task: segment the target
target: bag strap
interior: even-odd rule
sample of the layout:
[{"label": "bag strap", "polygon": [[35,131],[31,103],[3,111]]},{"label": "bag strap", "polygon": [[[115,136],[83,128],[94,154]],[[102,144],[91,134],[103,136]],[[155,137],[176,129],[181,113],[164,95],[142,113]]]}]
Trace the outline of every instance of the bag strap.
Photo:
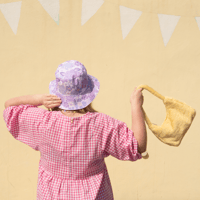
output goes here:
[{"label": "bag strap", "polygon": [[142,88],[147,90],[154,95],[162,100],[163,100],[166,98],[160,94],[150,87],[146,85],[139,85],[137,88],[137,89]]},{"label": "bag strap", "polygon": [[[165,97],[160,94],[150,87],[146,85],[139,85],[137,88],[137,89],[142,88],[147,90],[154,95],[164,101]],[[146,114],[143,108],[142,109],[144,114],[145,120],[149,128],[150,128],[150,130],[153,125]]]}]

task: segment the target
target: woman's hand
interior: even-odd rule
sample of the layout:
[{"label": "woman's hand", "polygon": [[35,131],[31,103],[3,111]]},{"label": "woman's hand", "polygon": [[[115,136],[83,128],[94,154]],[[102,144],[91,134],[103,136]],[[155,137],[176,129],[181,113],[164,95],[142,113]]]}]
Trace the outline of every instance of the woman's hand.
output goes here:
[{"label": "woman's hand", "polygon": [[52,108],[60,106],[60,105],[62,102],[60,98],[58,96],[50,94],[44,94],[42,98],[43,98],[42,101],[42,106],[43,104],[46,108],[50,109],[48,108]]},{"label": "woman's hand", "polygon": [[131,95],[130,101],[131,105],[142,107],[143,103],[143,97],[142,92],[143,88],[137,89],[137,87],[135,87],[133,93]]}]

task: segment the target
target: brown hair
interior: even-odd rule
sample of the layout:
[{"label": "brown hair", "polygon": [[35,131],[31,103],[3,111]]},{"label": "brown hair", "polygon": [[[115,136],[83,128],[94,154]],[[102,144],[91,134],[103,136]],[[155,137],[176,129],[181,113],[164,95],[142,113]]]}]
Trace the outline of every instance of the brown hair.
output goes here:
[{"label": "brown hair", "polygon": [[[99,112],[97,111],[92,107],[92,103],[89,104],[89,105],[84,108],[77,110],[73,110],[76,111],[77,113],[81,113],[94,112]],[[56,107],[48,109],[50,111],[60,111],[64,110],[59,108],[59,107]],[[72,109],[71,111],[73,111]]]}]

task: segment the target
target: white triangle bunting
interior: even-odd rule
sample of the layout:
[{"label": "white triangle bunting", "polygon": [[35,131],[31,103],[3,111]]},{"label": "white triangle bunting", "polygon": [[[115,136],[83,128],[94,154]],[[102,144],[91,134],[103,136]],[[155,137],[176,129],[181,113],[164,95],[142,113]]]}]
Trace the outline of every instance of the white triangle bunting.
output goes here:
[{"label": "white triangle bunting", "polygon": [[195,17],[199,30],[200,30],[200,17]]},{"label": "white triangle bunting", "polygon": [[123,38],[124,40],[125,38],[133,27],[141,15],[142,13],[142,11],[140,11],[133,9],[122,6],[120,6],[120,16],[121,26]]},{"label": "white triangle bunting", "polygon": [[164,45],[166,46],[171,37],[180,18],[180,16],[169,15],[163,14],[158,14],[159,22],[160,27],[162,36],[163,38]]},{"label": "white triangle bunting", "polygon": [[81,25],[84,25],[98,10],[103,4],[104,2],[104,0],[82,0],[82,10],[81,21]]},{"label": "white triangle bunting", "polygon": [[5,18],[15,35],[17,34],[18,25],[20,17],[21,5],[22,1],[17,2],[3,4],[0,4],[0,9]]},{"label": "white triangle bunting", "polygon": [[58,26],[59,24],[59,18],[60,4],[59,0],[38,0],[45,10],[57,24]]}]

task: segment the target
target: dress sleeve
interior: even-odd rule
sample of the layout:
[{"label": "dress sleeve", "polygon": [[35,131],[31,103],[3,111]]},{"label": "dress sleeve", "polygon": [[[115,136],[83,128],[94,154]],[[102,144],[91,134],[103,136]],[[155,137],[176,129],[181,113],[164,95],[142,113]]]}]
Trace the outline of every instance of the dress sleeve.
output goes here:
[{"label": "dress sleeve", "polygon": [[138,151],[138,143],[134,135],[132,130],[128,128],[126,123],[106,115],[106,117],[104,129],[104,133],[101,141],[101,145],[103,152],[106,158],[109,154],[110,155],[120,160],[124,160],[135,161],[142,158],[141,154]]},{"label": "dress sleeve", "polygon": [[39,146],[41,135],[44,130],[44,126],[43,119],[46,111],[47,112],[49,111],[36,107],[38,106],[28,105],[20,105],[18,106],[11,106],[6,108],[3,112],[3,116],[8,130],[12,135],[14,138],[26,144],[32,148],[37,151],[39,151]]}]

